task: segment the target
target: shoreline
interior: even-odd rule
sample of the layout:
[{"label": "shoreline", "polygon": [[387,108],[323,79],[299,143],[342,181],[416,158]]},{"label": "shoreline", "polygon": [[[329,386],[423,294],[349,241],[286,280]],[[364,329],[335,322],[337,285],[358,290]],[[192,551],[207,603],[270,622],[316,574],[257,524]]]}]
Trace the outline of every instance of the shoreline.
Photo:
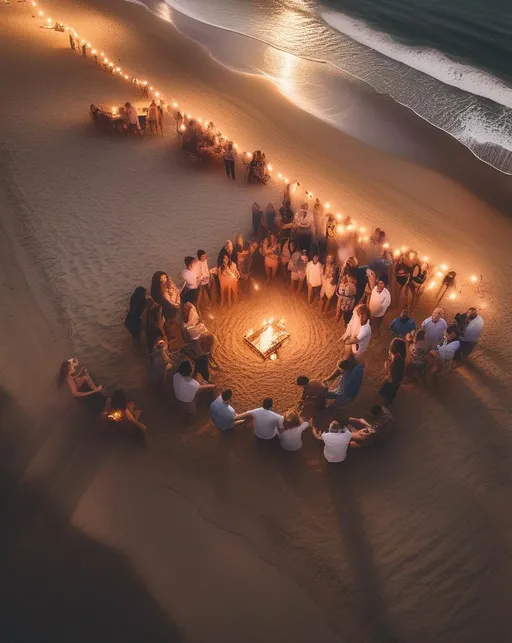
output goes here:
[{"label": "shoreline", "polygon": [[[19,223],[18,204],[25,208],[24,250],[31,258],[24,280],[12,283],[16,296],[7,300],[14,323],[2,337],[8,358],[4,375],[22,414],[35,392],[21,377],[35,350],[45,372],[30,372],[44,396],[38,411],[46,425],[32,424],[39,448],[17,450],[9,460],[24,467],[16,481],[40,489],[35,512],[14,497],[13,512],[25,527],[9,554],[8,631],[28,641],[40,638],[66,643],[73,630],[78,642],[116,643],[116,621],[123,622],[122,640],[246,643],[292,639],[298,643],[346,641],[479,642],[487,637],[498,643],[508,641],[507,598],[512,576],[507,544],[512,527],[503,509],[510,500],[510,400],[512,351],[506,343],[512,285],[496,279],[510,268],[511,221],[452,180],[364,145],[290,105],[268,82],[227,72],[187,39],[135,7],[116,1],[67,3],[61,0],[49,4],[98,44],[109,43],[125,68],[146,73],[168,97],[173,91],[197,114],[197,106],[249,150],[262,142],[272,164],[285,166],[356,218],[380,223],[392,238],[406,238],[456,264],[463,274],[477,265],[486,278],[480,290],[470,290],[448,310],[449,316],[468,303],[485,306],[485,334],[468,371],[458,372],[435,395],[418,387],[402,390],[393,411],[397,432],[383,450],[351,455],[341,468],[329,469],[313,436],[305,434],[303,450],[295,454],[260,453],[248,431],[224,435],[212,430],[205,407],[190,424],[181,423],[167,397],[158,397],[148,386],[145,348],[134,349],[123,325],[125,307],[135,285],[148,285],[154,268],[177,273],[184,257],[203,246],[212,261],[227,236],[250,228],[250,203],[278,200],[274,188],[227,181],[224,174],[195,167],[182,156],[168,120],[164,138],[106,137],[93,130],[87,112],[89,103],[117,104],[132,99],[132,88],[71,53],[63,35],[44,31],[24,16],[25,6],[12,6],[0,28],[3,44],[0,74],[11,82],[11,111],[18,117],[0,124],[17,200],[5,210],[5,218]],[[316,377],[330,373],[340,328],[277,286],[227,311],[213,309],[212,327],[219,335],[219,385],[233,384],[236,410],[244,411],[270,390],[280,411],[297,399],[295,380],[300,371]],[[77,404],[49,388],[67,347],[40,336],[41,317],[28,303],[42,276],[65,309],[69,325],[53,310],[56,340],[70,340],[74,352],[105,385],[126,387],[143,411],[154,444],[146,451],[96,444],[92,425],[79,428]],[[284,314],[293,332],[278,361],[262,363],[240,351],[247,322],[271,308]],[[363,390],[350,414],[367,416],[379,384],[388,337],[374,343]],[[54,537],[52,507],[63,505],[67,532]],[[159,613],[176,625],[183,637],[155,633]],[[95,556],[74,545],[74,534],[101,551]],[[95,599],[102,631],[90,617],[90,593]],[[127,603],[142,608],[130,611],[130,632],[124,617]],[[20,237],[24,230],[14,225],[9,234]],[[462,163],[457,152],[445,162]]]}]

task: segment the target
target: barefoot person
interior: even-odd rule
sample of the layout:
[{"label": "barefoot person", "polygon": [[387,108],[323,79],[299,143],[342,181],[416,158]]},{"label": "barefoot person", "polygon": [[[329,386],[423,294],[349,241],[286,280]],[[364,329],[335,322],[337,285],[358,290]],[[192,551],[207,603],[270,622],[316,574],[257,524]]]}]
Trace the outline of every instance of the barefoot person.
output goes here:
[{"label": "barefoot person", "polygon": [[311,250],[314,220],[312,214],[309,210],[309,204],[305,201],[295,215],[293,223],[293,229],[295,232],[297,245],[301,248],[305,248],[308,254]]},{"label": "barefoot person", "polygon": [[229,258],[228,254],[225,254],[222,260],[222,264],[219,269],[220,295],[220,305],[223,306],[225,302],[229,306],[231,306],[234,299],[234,303],[238,303],[238,281],[240,278],[240,274],[236,265],[236,263]]},{"label": "barefoot person", "polygon": [[189,302],[193,304],[197,303],[199,292],[198,275],[196,267],[198,260],[196,257],[191,256],[187,256],[184,260],[185,267],[182,272],[183,283],[181,295],[182,303]]},{"label": "barefoot person", "polygon": [[197,277],[197,282],[199,289],[198,302],[196,303],[200,306],[211,304],[211,276],[206,252],[200,248],[197,252],[197,256],[198,260],[194,267]]},{"label": "barefoot person", "polygon": [[355,270],[356,262],[355,258],[349,258],[340,274],[336,289],[337,300],[336,311],[336,321],[339,321],[341,314],[347,326],[352,318],[355,305],[357,290],[357,282]]},{"label": "barefoot person", "polygon": [[306,269],[308,262],[308,257],[307,252],[305,249],[301,251],[297,249],[292,255],[287,269],[290,271],[290,286],[292,291],[297,294],[301,293],[306,275]]},{"label": "barefoot person", "polygon": [[227,177],[235,180],[235,165],[237,156],[237,152],[234,147],[233,142],[229,141],[226,146],[224,152],[224,164]]},{"label": "barefoot person", "polygon": [[376,405],[371,408],[371,413],[373,416],[371,423],[367,422],[364,418],[349,418],[349,428],[352,434],[350,444],[350,448],[368,447],[380,443],[393,432],[393,418],[391,412],[384,406],[380,405]]},{"label": "barefoot person", "polygon": [[303,388],[302,396],[297,406],[301,417],[304,419],[310,420],[319,412],[325,409],[327,388],[320,380],[310,379],[305,376],[299,376],[296,382],[298,386]]},{"label": "barefoot person", "polygon": [[278,429],[283,426],[284,418],[272,410],[273,404],[272,398],[265,398],[261,407],[243,413],[238,416],[239,419],[251,419],[253,424],[254,435],[261,440],[271,440],[277,436]]},{"label": "barefoot person", "polygon": [[388,358],[385,362],[384,368],[385,372],[385,377],[381,385],[379,393],[383,400],[384,405],[389,406],[394,400],[402,382],[405,370],[406,350],[406,344],[404,339],[400,338],[394,338],[391,342],[388,354]]},{"label": "barefoot person", "polygon": [[156,102],[152,100],[148,109],[148,113],[147,117],[149,129],[150,133],[158,134],[158,127],[159,117],[158,108]]}]

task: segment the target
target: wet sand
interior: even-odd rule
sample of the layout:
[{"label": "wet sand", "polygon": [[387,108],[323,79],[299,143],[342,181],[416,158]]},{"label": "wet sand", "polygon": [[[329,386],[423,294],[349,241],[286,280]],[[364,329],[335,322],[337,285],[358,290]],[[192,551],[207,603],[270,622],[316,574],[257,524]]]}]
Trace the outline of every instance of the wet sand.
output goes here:
[{"label": "wet sand", "polygon": [[[509,641],[507,610],[512,577],[510,501],[510,406],[509,281],[511,229],[509,218],[449,177],[368,148],[292,107],[266,81],[225,71],[191,42],[137,6],[112,1],[101,5],[53,3],[55,15],[120,55],[123,67],[147,74],[197,113],[198,107],[245,148],[263,147],[275,167],[284,167],[365,224],[382,223],[392,239],[454,264],[462,277],[459,300],[447,307],[449,315],[474,303],[486,318],[486,332],[471,364],[444,381],[439,392],[403,387],[395,404],[396,436],[378,452],[352,453],[342,467],[328,467],[309,433],[301,453],[260,452],[248,431],[223,436],[210,427],[204,408],[190,426],[178,421],[170,405],[147,390],[145,353],[133,349],[122,324],[129,295],[136,285],[148,285],[154,269],[177,273],[183,256],[203,247],[213,260],[223,241],[238,230],[249,231],[251,203],[279,199],[276,190],[229,182],[221,173],[194,168],[180,153],[174,136],[140,141],[99,135],[91,128],[86,109],[91,102],[114,104],[132,99],[130,86],[108,76],[69,50],[66,35],[40,30],[27,5],[2,7],[0,75],[11,92],[1,128],[1,260],[2,468],[5,485],[4,575],[10,590],[1,618],[14,641],[69,640],[312,641]],[[327,375],[337,359],[335,340],[343,331],[331,318],[321,319],[277,286],[252,295],[231,311],[212,310],[211,325],[219,339],[217,382],[233,386],[237,411],[247,410],[270,391],[280,412],[296,401],[296,375]],[[110,391],[118,384],[128,388],[144,411],[154,444],[145,452],[124,444],[104,444],[65,393],[57,395],[53,379],[60,361],[76,353]],[[240,337],[258,316],[284,315],[292,336],[274,363],[259,361]],[[349,415],[364,416],[375,399],[388,337],[373,341],[363,391]],[[472,162],[460,147],[445,141],[456,166]],[[472,272],[484,276],[478,291],[464,281]],[[425,297],[417,321],[426,316],[431,303]]]}]

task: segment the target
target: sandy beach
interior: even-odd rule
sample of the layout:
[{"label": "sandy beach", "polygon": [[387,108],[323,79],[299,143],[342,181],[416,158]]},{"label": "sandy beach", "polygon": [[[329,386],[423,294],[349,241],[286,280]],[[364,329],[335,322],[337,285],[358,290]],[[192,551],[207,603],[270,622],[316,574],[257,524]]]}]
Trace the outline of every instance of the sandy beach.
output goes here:
[{"label": "sandy beach", "polygon": [[[105,73],[70,50],[66,34],[41,29],[28,3],[2,5],[0,75],[8,94],[0,127],[0,263],[1,465],[3,487],[2,576],[8,592],[0,614],[10,641],[190,641],[199,643],[344,641],[508,643],[507,612],[512,575],[510,500],[512,356],[510,311],[511,179],[482,164],[456,142],[379,96],[372,100],[394,127],[402,126],[412,141],[400,158],[372,148],[294,108],[267,80],[227,70],[170,24],[131,2],[47,2],[46,9],[119,59],[125,70],[150,77],[164,95],[176,97],[191,112],[211,119],[244,149],[264,149],[271,163],[366,226],[381,225],[392,240],[454,266],[461,284],[456,302],[445,302],[448,317],[475,304],[485,319],[485,334],[470,363],[444,380],[438,393],[404,385],[393,408],[397,434],[380,450],[351,454],[341,467],[328,468],[317,443],[308,431],[301,453],[260,452],[249,430],[223,436],[210,425],[206,407],[188,426],[177,420],[172,406],[148,388],[144,348],[134,350],[123,323],[130,294],[137,285],[149,286],[152,273],[159,268],[178,278],[184,256],[204,247],[213,265],[221,245],[238,231],[249,234],[251,204],[281,201],[279,188],[228,181],[223,173],[193,166],[181,151],[169,117],[164,138],[136,139],[103,135],[93,129],[88,114],[89,103],[115,105],[134,99],[131,85]],[[331,315],[323,319],[279,285],[256,292],[230,311],[212,308],[209,323],[218,338],[216,383],[232,386],[237,412],[259,405],[270,392],[280,412],[293,405],[299,394],[294,382],[298,374],[326,377],[337,361],[336,342],[343,330]],[[148,450],[102,440],[65,391],[58,394],[54,379],[61,361],[76,354],[109,390],[123,385],[142,408],[153,442]],[[269,315],[285,316],[292,337],[275,362],[257,360],[241,337],[253,321]],[[363,389],[348,414],[365,417],[376,398],[389,336],[373,339]],[[431,313],[432,301],[425,295],[416,317],[419,322]],[[478,287],[469,283],[470,274],[482,275]]]}]

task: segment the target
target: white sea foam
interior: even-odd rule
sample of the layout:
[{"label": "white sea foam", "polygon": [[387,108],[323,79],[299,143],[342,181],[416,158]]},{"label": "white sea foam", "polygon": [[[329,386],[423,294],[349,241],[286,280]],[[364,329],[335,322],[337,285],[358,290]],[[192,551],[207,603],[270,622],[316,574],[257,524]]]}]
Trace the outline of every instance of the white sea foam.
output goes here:
[{"label": "white sea foam", "polygon": [[500,80],[490,74],[467,65],[452,60],[438,51],[426,48],[413,48],[396,42],[388,34],[374,30],[363,21],[354,19],[341,13],[328,11],[321,14],[322,18],[333,28],[354,40],[390,58],[428,75],[444,83],[465,91],[491,100],[512,109],[512,89]]}]

